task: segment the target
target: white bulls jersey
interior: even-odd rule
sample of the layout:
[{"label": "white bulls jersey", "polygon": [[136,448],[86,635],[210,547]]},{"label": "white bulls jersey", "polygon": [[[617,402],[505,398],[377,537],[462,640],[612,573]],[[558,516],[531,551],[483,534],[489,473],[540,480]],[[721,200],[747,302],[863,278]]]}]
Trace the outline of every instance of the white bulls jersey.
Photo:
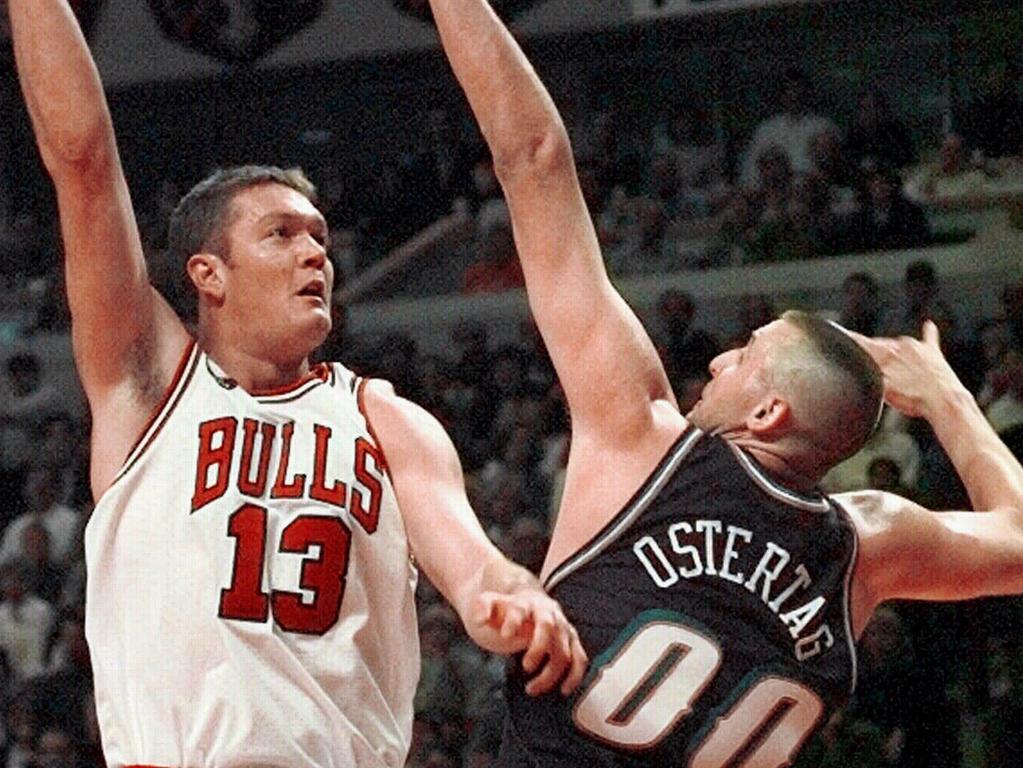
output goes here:
[{"label": "white bulls jersey", "polygon": [[402,767],[411,738],[412,701],[419,674],[419,651],[414,601],[416,574],[383,454],[361,410],[361,381],[339,364],[321,365],[296,386],[264,394],[249,394],[225,376],[194,344],[188,351],[163,404],[92,515],[85,536],[88,577],[86,631],[91,650],[103,747],[109,766],[241,766]]}]

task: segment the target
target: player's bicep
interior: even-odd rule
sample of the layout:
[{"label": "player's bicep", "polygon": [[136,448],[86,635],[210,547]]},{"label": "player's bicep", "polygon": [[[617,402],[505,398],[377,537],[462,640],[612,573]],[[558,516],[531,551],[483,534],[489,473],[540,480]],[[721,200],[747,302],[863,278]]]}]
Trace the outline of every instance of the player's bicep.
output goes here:
[{"label": "player's bicep", "polygon": [[608,410],[608,402],[620,402],[646,411],[650,400],[673,398],[663,366],[650,339],[638,318],[610,281],[602,259],[599,242],[572,167],[544,173],[537,173],[504,180],[519,256],[523,266],[530,307],[549,351],[576,422],[594,415],[606,420],[611,412],[630,418],[626,412]]},{"label": "player's bicep", "polygon": [[367,413],[386,457],[411,550],[422,570],[444,597],[462,613],[468,603],[466,589],[470,591],[484,564],[500,553],[486,536],[468,500],[462,469],[455,447],[439,422],[422,408],[393,394],[388,385],[372,381],[366,392]]}]

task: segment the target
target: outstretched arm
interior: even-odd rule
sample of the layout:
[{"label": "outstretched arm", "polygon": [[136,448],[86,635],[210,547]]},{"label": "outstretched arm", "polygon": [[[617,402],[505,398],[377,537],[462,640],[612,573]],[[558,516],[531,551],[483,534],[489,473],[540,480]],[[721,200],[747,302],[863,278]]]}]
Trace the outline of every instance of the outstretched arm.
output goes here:
[{"label": "outstretched arm", "polygon": [[515,40],[485,0],[430,0],[446,54],[466,94],[494,158],[495,166],[508,202],[530,305],[560,378],[572,414],[574,430],[614,434],[619,442],[646,432],[652,400],[675,401],[657,353],[641,324],[608,279],[596,234],[578,182],[568,135],[552,100]]},{"label": "outstretched arm", "polygon": [[[159,399],[161,387],[169,381],[187,336],[176,316],[149,285],[138,232],[115,143],[110,116],[99,77],[74,14],[66,0],[7,0],[18,73],[42,158],[55,184],[66,256],[67,281],[76,363],[95,418],[102,418],[105,411],[118,411],[117,427],[131,433],[122,449],[125,454],[147,418],[149,407]],[[118,450],[101,446],[100,457]],[[139,424],[128,424],[136,412]]]},{"label": "outstretched arm", "polygon": [[571,693],[582,678],[587,660],[576,633],[562,613],[560,606],[544,592],[537,578],[502,555],[484,533],[467,499],[461,465],[450,439],[437,420],[420,407],[397,396],[386,382],[372,381],[365,390],[365,409],[386,457],[412,552],[428,577],[458,613],[472,640],[489,651],[507,654],[525,650],[522,662],[525,672],[535,674],[526,690],[533,695],[549,691],[560,683],[563,694]]},{"label": "outstretched arm", "polygon": [[969,493],[975,511],[933,513],[896,496],[868,492],[840,497],[857,510],[863,525],[865,550],[876,565],[867,575],[874,586],[876,602],[887,598],[964,599],[983,595],[1023,593],[1023,469],[991,427],[971,395],[957,378],[941,353],[937,328],[928,320],[921,341],[912,338],[878,339],[855,337],[879,364],[885,377],[886,401],[908,415],[927,419]]}]

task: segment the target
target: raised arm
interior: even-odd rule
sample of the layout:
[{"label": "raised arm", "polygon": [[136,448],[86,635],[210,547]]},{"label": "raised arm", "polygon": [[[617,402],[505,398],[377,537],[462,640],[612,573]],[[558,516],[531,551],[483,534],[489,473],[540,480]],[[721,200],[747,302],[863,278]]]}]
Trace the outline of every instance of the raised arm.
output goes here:
[{"label": "raised arm", "polygon": [[[172,373],[188,335],[178,319],[149,285],[138,232],[117,151],[111,120],[99,77],[78,24],[66,0],[7,0],[17,68],[41,155],[56,188],[66,259],[67,285],[76,363],[96,421],[115,411],[114,432],[130,433],[122,450],[126,453]],[[106,455],[119,453],[117,446],[100,445],[99,464],[107,463]]]},{"label": "raised arm", "polygon": [[596,234],[580,189],[566,130],[552,100],[514,39],[485,0],[430,0],[446,54],[466,94],[495,160],[495,167],[508,203],[531,308],[548,348],[566,394],[577,436],[581,429],[616,435],[619,441],[646,431],[652,400],[675,401],[657,353],[641,324],[608,279]]},{"label": "raised arm", "polygon": [[567,622],[558,604],[544,592],[537,578],[509,560],[489,541],[468,501],[461,464],[451,440],[437,420],[420,407],[395,395],[389,384],[377,381],[368,383],[364,398],[367,416],[381,442],[413,554],[427,576],[458,613],[470,637],[483,648],[498,653],[525,651],[522,662],[525,672],[535,674],[527,690],[537,695],[560,684],[562,692],[568,695],[581,681],[587,660],[574,628]]},{"label": "raised arm", "polygon": [[864,574],[875,602],[891,598],[950,600],[997,594],[1023,593],[1023,469],[991,427],[975,401],[950,368],[941,353],[937,328],[929,320],[924,326],[923,341],[909,338],[875,340],[856,337],[883,369],[888,402],[906,414],[927,419],[967,489],[975,511],[934,513],[896,496],[866,492],[838,497],[854,509],[860,524],[867,570]]}]

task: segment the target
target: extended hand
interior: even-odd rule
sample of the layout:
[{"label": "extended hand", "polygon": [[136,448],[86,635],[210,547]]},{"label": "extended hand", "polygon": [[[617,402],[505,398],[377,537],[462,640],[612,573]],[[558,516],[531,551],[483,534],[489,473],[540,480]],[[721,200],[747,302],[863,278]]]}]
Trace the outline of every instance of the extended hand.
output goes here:
[{"label": "extended hand", "polygon": [[569,695],[582,680],[588,659],[575,629],[563,614],[560,605],[539,588],[524,588],[511,593],[484,592],[477,598],[473,613],[473,636],[486,639],[482,644],[495,652],[506,653],[525,651],[522,661],[523,670],[530,675],[536,673],[525,688],[528,695],[537,695],[549,692],[561,681],[560,691],[564,695]]},{"label": "extended hand", "polygon": [[928,319],[923,326],[922,341],[910,337],[888,338],[871,338],[850,332],[851,336],[867,351],[879,366],[884,376],[886,402],[909,417],[928,417],[928,408],[944,392],[949,392],[963,387],[941,352],[939,333],[936,325]]}]

